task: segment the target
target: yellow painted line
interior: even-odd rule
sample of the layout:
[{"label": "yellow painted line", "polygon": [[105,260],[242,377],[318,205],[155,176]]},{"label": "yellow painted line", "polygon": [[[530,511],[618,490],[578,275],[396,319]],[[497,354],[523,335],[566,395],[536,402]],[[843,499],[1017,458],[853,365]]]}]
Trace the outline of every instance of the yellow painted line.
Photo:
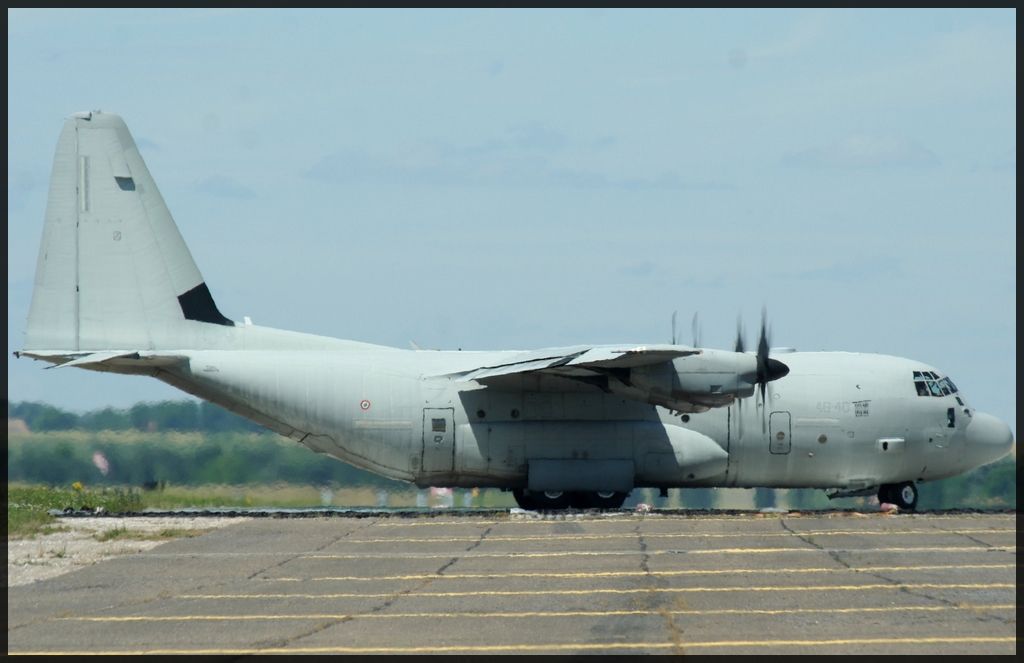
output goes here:
[{"label": "yellow painted line", "polygon": [[[406,595],[406,598],[446,598],[484,596],[518,596],[624,594],[681,593],[775,592],[867,591],[872,590],[940,589],[1015,589],[1016,583],[876,583],[860,585],[786,586],[682,587],[678,588],[582,589],[463,591],[443,592],[420,592]],[[296,593],[217,594],[182,594],[176,598],[209,600],[224,599],[275,599],[298,598],[324,599],[347,598],[383,598],[397,596],[398,592],[381,593],[326,593],[318,594]]]},{"label": "yellow painted line", "polygon": [[[566,618],[587,617],[596,618],[626,616],[663,616],[667,611],[639,610],[623,610],[589,611],[572,611],[480,612],[447,612],[365,613],[361,614],[339,613],[319,613],[275,615],[198,615],[164,616],[85,616],[57,618],[62,621],[97,622],[168,622],[191,621],[201,622],[303,620],[397,619],[470,618]],[[1015,610],[1017,604],[1000,604],[978,605],[965,604],[954,606],[904,606],[849,608],[741,609],[671,610],[667,614],[683,616],[761,615],[880,613],[938,612],[958,610],[981,611]]]},{"label": "yellow painted line", "polygon": [[[355,559],[420,558],[425,559],[458,557],[462,559],[477,558],[532,558],[586,556],[643,555],[685,554],[690,555],[715,554],[743,554],[786,553],[794,552],[805,553],[854,552],[876,553],[951,552],[990,552],[994,551],[1015,552],[1016,546],[981,547],[976,546],[950,547],[946,546],[928,547],[850,548],[830,548],[822,549],[810,546],[796,548],[724,548],[693,550],[671,550],[563,551],[541,552],[467,552],[463,551],[428,553],[395,553],[381,552],[298,555],[301,559]],[[198,555],[182,554],[175,556],[194,557]],[[235,553],[228,553],[224,556],[230,556]]]},{"label": "yellow painted line", "polygon": [[804,567],[784,568],[694,569],[663,571],[650,571],[566,572],[468,573],[444,574],[416,574],[381,576],[330,576],[258,578],[265,582],[342,581],[394,581],[417,580],[496,579],[527,578],[572,578],[588,579],[604,577],[642,577],[646,576],[665,577],[708,575],[767,574],[867,573],[909,571],[944,570],[948,571],[1016,568],[1016,564],[962,564],[958,565],[878,566],[859,568],[851,568],[838,566],[810,568]]},{"label": "yellow painted line", "polygon": [[1016,515],[999,513],[985,514],[934,515],[928,514],[905,513],[894,515],[876,511],[851,514],[843,512],[820,512],[795,510],[785,513],[778,513],[708,516],[695,513],[690,515],[653,513],[643,514],[628,512],[613,515],[573,517],[516,516],[510,515],[501,519],[476,520],[472,515],[460,520],[440,520],[429,517],[413,520],[380,521],[374,523],[372,527],[412,527],[466,525],[474,526],[501,525],[547,525],[566,522],[591,523],[635,523],[639,521],[662,522],[769,522],[783,518],[791,520],[811,520],[818,519],[864,521],[869,519],[880,520],[903,520],[910,519],[924,521],[973,520],[978,517],[1000,521],[1016,521]]},{"label": "yellow painted line", "polygon": [[638,642],[579,643],[479,645],[432,645],[401,647],[359,647],[337,646],[329,647],[259,648],[162,649],[83,651],[40,651],[8,652],[9,655],[35,655],[58,656],[92,655],[211,655],[278,654],[395,654],[489,652],[605,651],[647,649],[697,649],[743,647],[819,647],[863,645],[987,644],[1016,643],[1016,636],[1003,637],[942,637],[841,639],[821,640],[737,640],[676,643],[666,642],[643,643]]},{"label": "yellow painted line", "polygon": [[[561,539],[585,540],[636,539],[639,535],[647,539],[656,538],[705,539],[728,538],[792,538],[796,536],[874,536],[916,535],[931,536],[994,534],[1016,535],[1016,529],[989,529],[955,530],[920,529],[916,530],[828,530],[752,533],[703,533],[685,532],[669,533],[647,532],[630,532],[599,534],[552,533],[548,535],[515,536],[497,535],[485,537],[484,542],[551,541]],[[470,543],[480,541],[480,536],[466,536],[449,537],[387,538],[359,539],[345,538],[344,543],[370,544],[419,543]]]}]

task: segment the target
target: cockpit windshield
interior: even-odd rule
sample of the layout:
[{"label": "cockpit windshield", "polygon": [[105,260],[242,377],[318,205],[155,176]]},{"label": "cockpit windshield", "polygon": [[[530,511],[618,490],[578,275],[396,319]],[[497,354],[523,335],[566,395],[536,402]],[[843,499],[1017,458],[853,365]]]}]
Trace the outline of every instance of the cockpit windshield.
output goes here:
[{"label": "cockpit windshield", "polygon": [[957,393],[958,390],[954,383],[947,377],[941,377],[933,371],[913,371],[913,377],[916,390],[919,396],[935,396],[939,397],[946,396]]}]

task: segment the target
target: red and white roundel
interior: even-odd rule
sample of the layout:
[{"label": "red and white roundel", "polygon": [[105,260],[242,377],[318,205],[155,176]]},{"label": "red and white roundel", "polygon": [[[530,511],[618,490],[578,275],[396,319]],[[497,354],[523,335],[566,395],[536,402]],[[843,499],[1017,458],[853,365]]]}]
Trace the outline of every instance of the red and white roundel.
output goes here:
[{"label": "red and white roundel", "polygon": [[371,402],[366,399],[361,400],[361,401],[359,405],[361,410],[365,411],[369,410],[371,406]]}]

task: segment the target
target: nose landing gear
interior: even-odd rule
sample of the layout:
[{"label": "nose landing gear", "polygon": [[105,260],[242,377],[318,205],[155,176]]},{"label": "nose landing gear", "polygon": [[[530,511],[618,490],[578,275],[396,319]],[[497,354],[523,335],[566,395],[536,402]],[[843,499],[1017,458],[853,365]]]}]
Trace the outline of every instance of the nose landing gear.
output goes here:
[{"label": "nose landing gear", "polygon": [[915,485],[911,482],[905,482],[900,484],[884,484],[879,487],[878,498],[880,502],[894,504],[902,510],[912,511],[915,510],[918,502],[918,491]]}]

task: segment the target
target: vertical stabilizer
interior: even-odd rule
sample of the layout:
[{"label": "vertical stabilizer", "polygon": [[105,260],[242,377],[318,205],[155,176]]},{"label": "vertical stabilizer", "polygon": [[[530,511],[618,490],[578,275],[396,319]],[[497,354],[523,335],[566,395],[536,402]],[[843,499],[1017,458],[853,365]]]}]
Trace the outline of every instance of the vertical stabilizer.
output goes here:
[{"label": "vertical stabilizer", "polygon": [[220,313],[123,120],[113,113],[78,113],[66,121],[56,149],[25,344],[25,350],[76,351],[119,349],[156,349],[173,341],[175,329],[186,329],[188,321],[224,325],[235,324]]}]

